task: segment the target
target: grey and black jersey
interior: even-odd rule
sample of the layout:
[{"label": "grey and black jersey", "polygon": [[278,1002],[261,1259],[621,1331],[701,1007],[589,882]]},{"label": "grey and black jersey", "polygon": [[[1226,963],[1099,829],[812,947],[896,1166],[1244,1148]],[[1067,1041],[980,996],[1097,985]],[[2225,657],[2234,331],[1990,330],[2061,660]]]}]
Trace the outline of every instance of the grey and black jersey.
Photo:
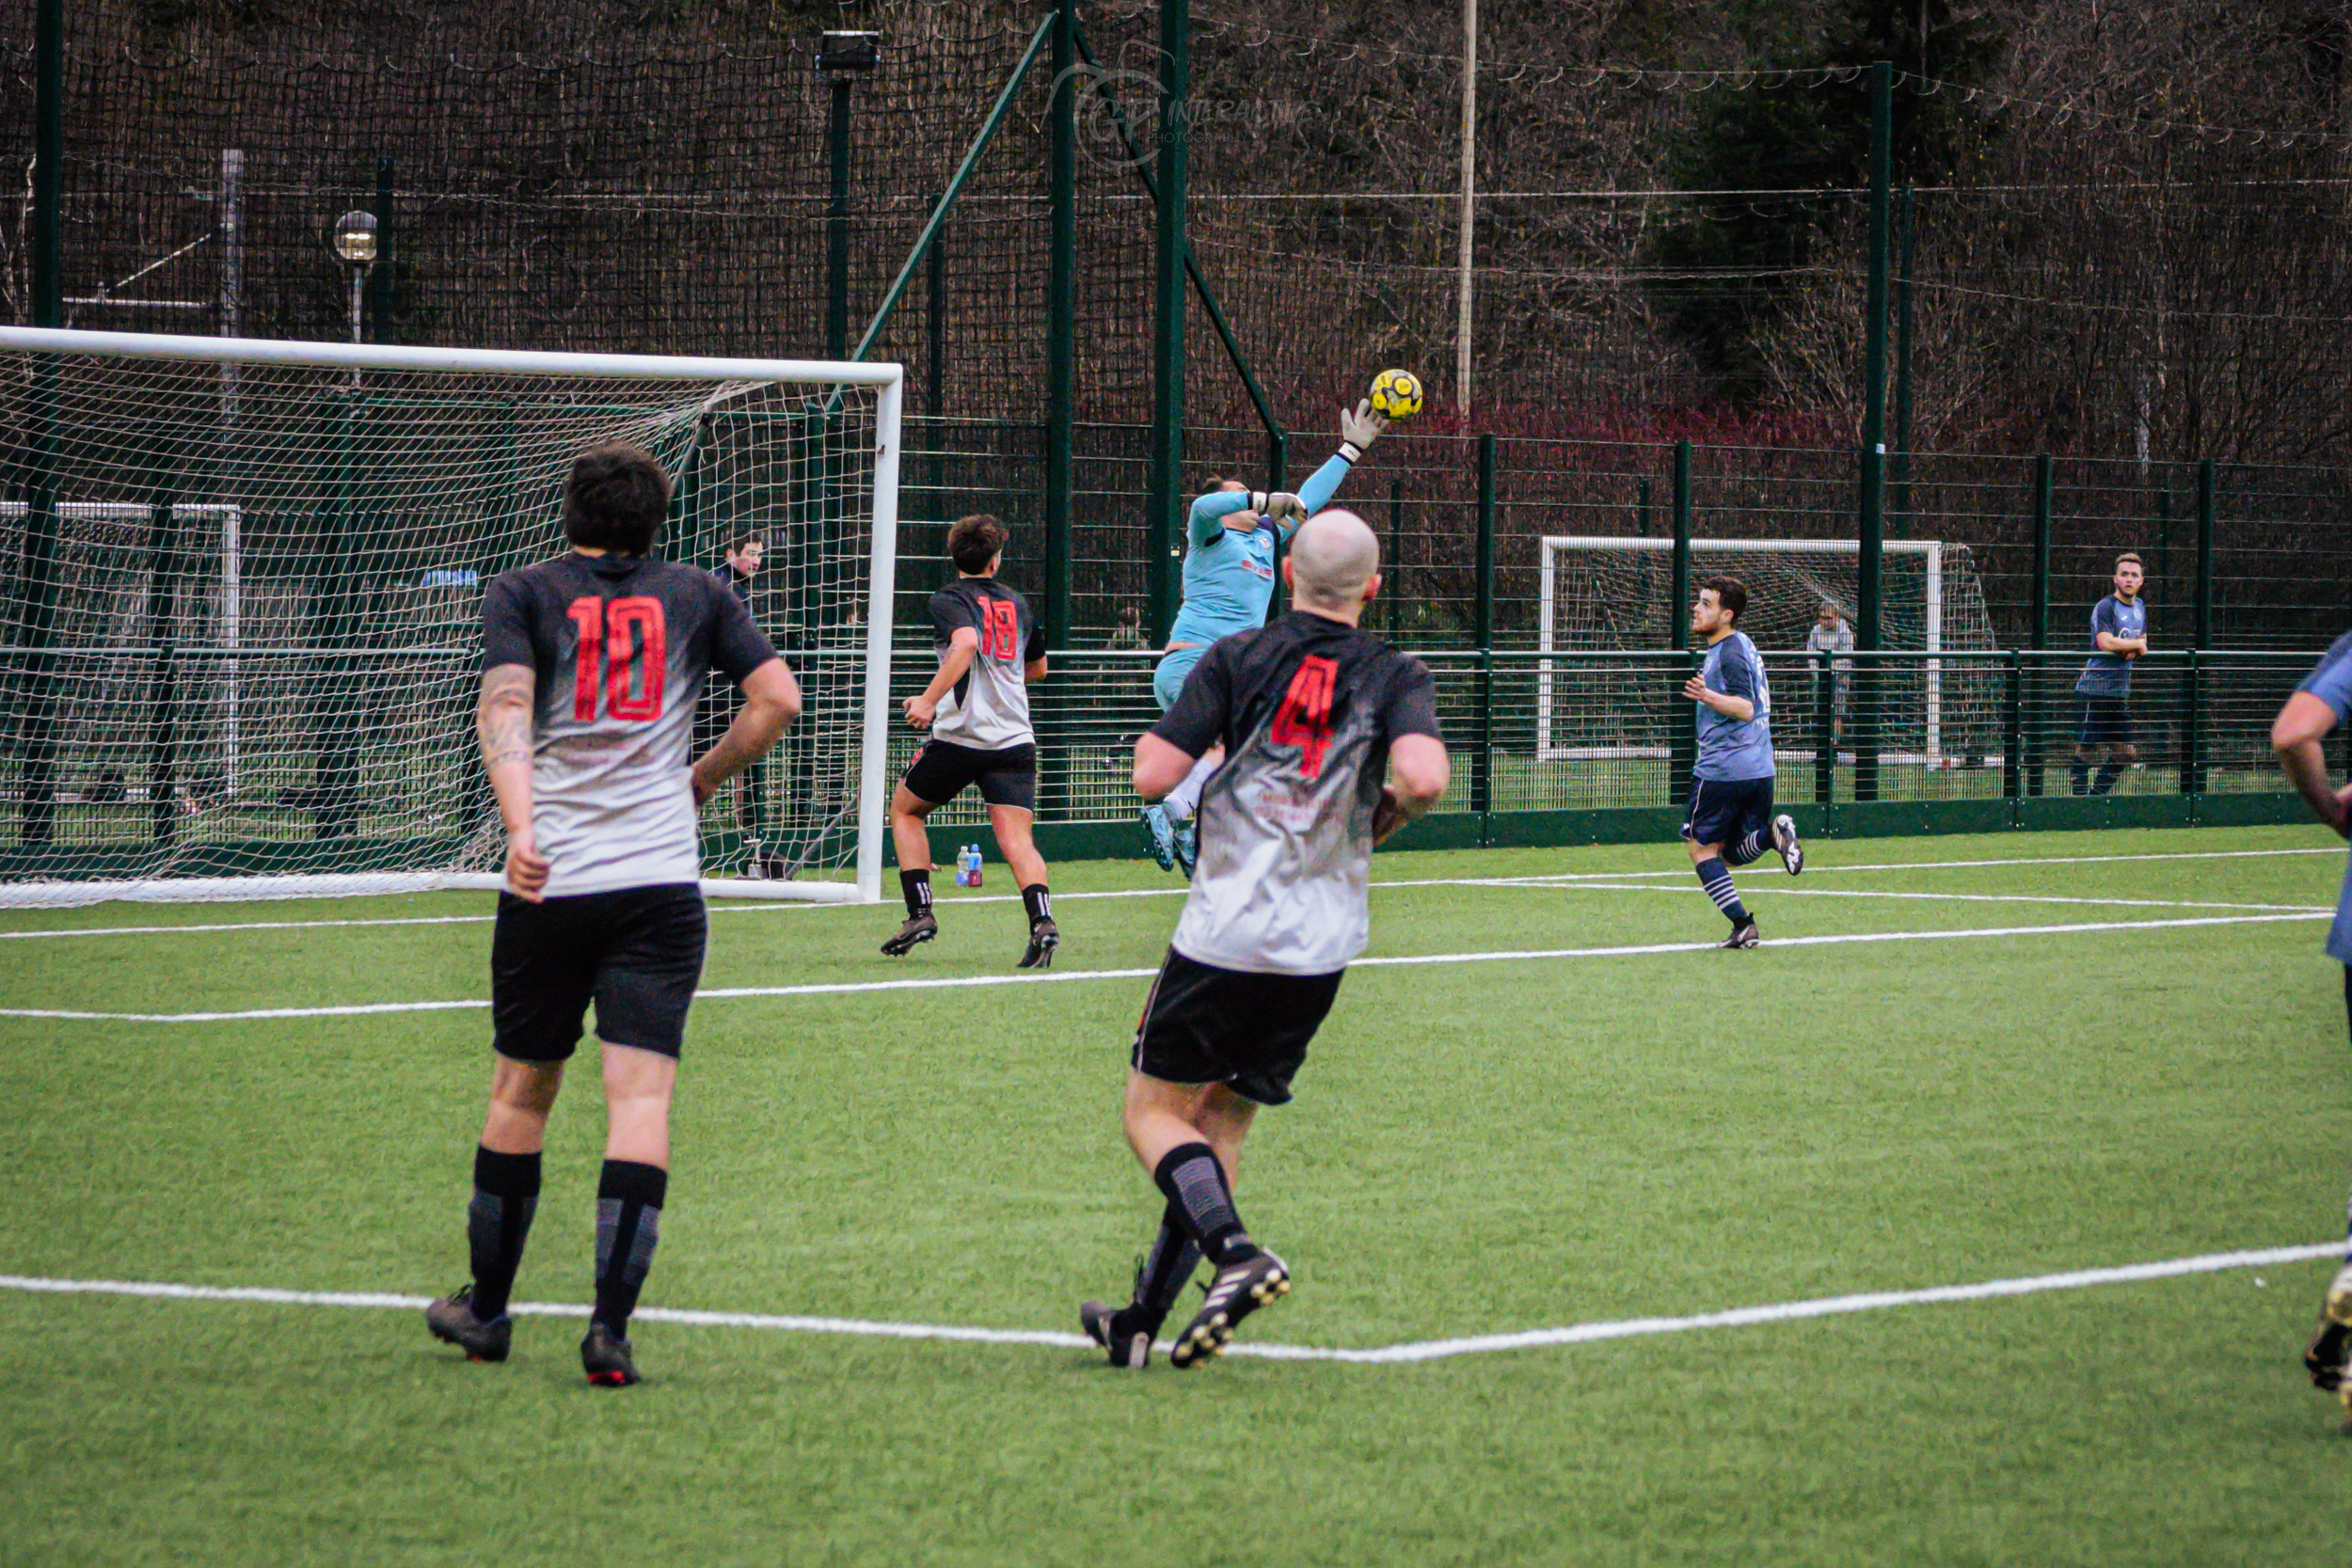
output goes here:
[{"label": "grey and black jersey", "polygon": [[1224,969],[1264,974],[1316,974],[1337,972],[1364,949],[1368,936],[1367,881],[1374,825],[1392,741],[1403,735],[1438,736],[1433,678],[1426,665],[1348,626],[1302,611],[1291,611],[1260,629],[1223,638],[1206,653],[1153,734],[1197,757],[1221,742],[1229,754],[1204,793],[1200,811],[1198,866],[1171,945],[1189,959]]},{"label": "grey and black jersey", "polygon": [[537,849],[552,863],[547,895],[556,896],[696,880],[699,874],[699,845],[689,755],[692,716],[707,673],[715,668],[738,684],[775,655],[739,600],[707,573],[640,557],[574,553],[496,578],[485,596],[484,669],[520,664],[534,671],[533,828]]},{"label": "grey and black jersey", "polygon": [[1025,674],[1027,664],[1046,657],[1044,630],[1022,594],[990,578],[962,578],[933,594],[929,606],[938,653],[945,657],[956,629],[970,627],[979,640],[972,665],[939,704],[930,733],[934,737],[979,751],[999,751],[1034,742]]}]

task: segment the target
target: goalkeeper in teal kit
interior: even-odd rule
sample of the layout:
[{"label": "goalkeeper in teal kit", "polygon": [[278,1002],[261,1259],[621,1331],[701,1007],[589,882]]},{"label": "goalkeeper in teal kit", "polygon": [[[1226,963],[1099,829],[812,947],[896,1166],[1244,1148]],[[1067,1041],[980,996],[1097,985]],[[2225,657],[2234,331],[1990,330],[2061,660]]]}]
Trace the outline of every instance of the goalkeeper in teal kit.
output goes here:
[{"label": "goalkeeper in teal kit", "polygon": [[[1341,414],[1341,446],[1295,494],[1251,492],[1231,479],[1195,500],[1189,511],[1182,579],[1184,599],[1153,678],[1153,693],[1163,712],[1172,707],[1194,667],[1217,640],[1263,626],[1275,584],[1279,546],[1309,517],[1328,505],[1352,467],[1391,425],[1366,400]],[[1191,873],[1195,856],[1194,816],[1205,784],[1224,759],[1221,747],[1202,754],[1185,780],[1161,802],[1143,808],[1141,817],[1151,833],[1153,857],[1163,868]]]}]

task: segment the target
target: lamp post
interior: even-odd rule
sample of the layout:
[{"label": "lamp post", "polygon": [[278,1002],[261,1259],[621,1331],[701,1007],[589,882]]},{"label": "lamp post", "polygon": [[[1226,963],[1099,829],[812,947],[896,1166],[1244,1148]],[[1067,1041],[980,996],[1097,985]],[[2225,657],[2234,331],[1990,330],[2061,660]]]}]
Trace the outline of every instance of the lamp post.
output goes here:
[{"label": "lamp post", "polygon": [[373,212],[355,210],[344,213],[336,222],[331,242],[334,253],[349,268],[351,341],[355,345],[363,342],[363,293],[366,277],[377,258],[378,221]]},{"label": "lamp post", "polygon": [[848,353],[849,317],[848,288],[849,259],[850,96],[854,82],[880,67],[881,34],[869,31],[827,31],[815,65],[830,87],[830,198],[828,219],[827,316],[826,356],[837,361]]}]

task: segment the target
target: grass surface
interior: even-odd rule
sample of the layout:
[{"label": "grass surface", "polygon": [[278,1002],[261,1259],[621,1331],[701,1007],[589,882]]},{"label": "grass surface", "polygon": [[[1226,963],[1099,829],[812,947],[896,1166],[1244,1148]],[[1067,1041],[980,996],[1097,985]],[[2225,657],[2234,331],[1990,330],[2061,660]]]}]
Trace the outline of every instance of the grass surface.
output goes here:
[{"label": "grass surface", "polygon": [[[645,1386],[616,1396],[580,1382],[576,1320],[524,1318],[506,1367],[471,1367],[426,1338],[415,1313],[0,1292],[0,1560],[951,1563],[2196,1563],[2345,1560],[2352,1522],[2337,1505],[2352,1449],[2296,1361],[2328,1263],[1391,1367],[1230,1359],[1197,1373],[1115,1374],[1083,1352],[641,1323]],[[2326,848],[2320,832],[2249,831],[1823,842],[1805,879],[1745,871],[1765,949],[1358,968],[1284,1110],[1263,1117],[1244,1169],[1242,1212],[1297,1271],[1298,1293],[1244,1331],[1257,1341],[1361,1347],[2322,1242],[2342,1227],[2348,1101],[2341,979],[2313,921],[1774,947],[1773,939],[2258,915],[2166,904],[2332,906],[2338,854],[2055,863],[2050,858]],[[681,1074],[675,1175],[648,1306],[1061,1330],[1083,1294],[1116,1295],[1159,1207],[1116,1132],[1124,1053],[1146,981],[1071,978],[1062,983],[704,1001]],[[463,1211],[487,1062],[485,1014],[461,1011],[190,1024],[0,1019],[0,1275],[430,1294],[463,1280]],[[485,996],[489,899],[459,896],[8,914],[13,930],[460,916],[459,922],[0,941],[6,1006],[165,1013]],[[1712,942],[1724,929],[1672,847],[1381,856],[1386,880],[1663,871],[1608,886],[1425,886],[1375,892],[1375,957]],[[874,954],[891,911],[770,907],[717,912],[707,988],[1003,974],[1021,949],[1019,905],[943,896],[943,940],[895,965]],[[585,1302],[602,1119],[590,1073],[558,1109],[522,1299]],[[1152,966],[1179,900],[1066,895],[1172,886],[1132,865],[1059,867],[1062,974]],[[2042,863],[1877,871],[1840,867],[2022,857]]]}]

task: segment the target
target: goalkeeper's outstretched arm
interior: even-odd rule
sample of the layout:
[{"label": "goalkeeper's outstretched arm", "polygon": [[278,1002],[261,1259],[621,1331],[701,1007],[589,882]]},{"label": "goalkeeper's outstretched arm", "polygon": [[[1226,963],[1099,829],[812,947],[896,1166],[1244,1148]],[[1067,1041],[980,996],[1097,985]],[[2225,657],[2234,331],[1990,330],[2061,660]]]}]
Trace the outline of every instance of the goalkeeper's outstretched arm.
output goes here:
[{"label": "goalkeeper's outstretched arm", "polygon": [[1306,518],[1328,506],[1355,464],[1388,429],[1391,421],[1371,410],[1369,400],[1362,400],[1355,410],[1340,410],[1341,440],[1339,451],[1301,485],[1298,494],[1300,515],[1281,519],[1279,524],[1285,538]]}]

